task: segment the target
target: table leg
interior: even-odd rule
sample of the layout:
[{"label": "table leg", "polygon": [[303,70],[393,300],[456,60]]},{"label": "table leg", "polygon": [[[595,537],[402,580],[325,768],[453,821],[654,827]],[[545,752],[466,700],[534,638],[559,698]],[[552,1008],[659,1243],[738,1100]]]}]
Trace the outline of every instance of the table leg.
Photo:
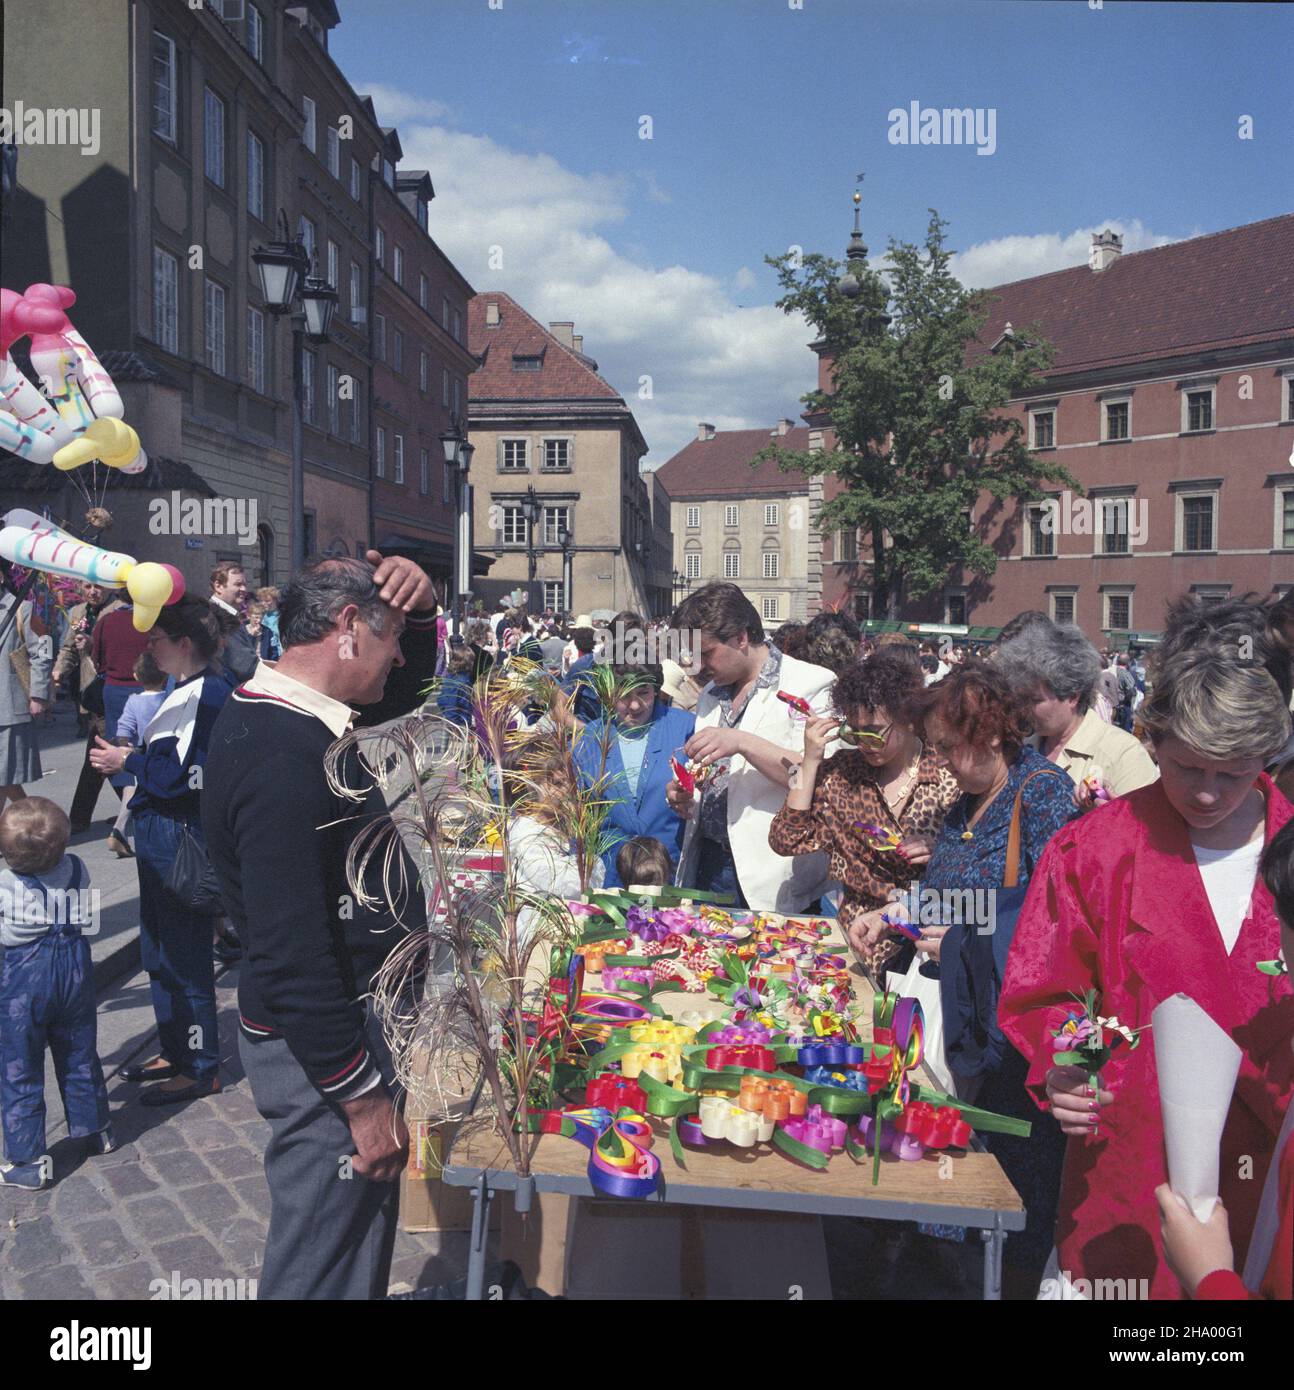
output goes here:
[{"label": "table leg", "polygon": [[478,1183],[472,1190],[473,1210],[465,1297],[467,1301],[483,1301],[486,1254],[489,1226],[489,1207],[494,1194],[487,1182],[487,1176],[483,1171]]},{"label": "table leg", "polygon": [[983,1299],[987,1301],[1000,1301],[1002,1292],[1002,1268],[1003,1250],[1006,1234],[1001,1225],[1001,1218],[996,1216],[994,1228],[981,1231],[981,1238],[984,1244],[983,1289]]}]

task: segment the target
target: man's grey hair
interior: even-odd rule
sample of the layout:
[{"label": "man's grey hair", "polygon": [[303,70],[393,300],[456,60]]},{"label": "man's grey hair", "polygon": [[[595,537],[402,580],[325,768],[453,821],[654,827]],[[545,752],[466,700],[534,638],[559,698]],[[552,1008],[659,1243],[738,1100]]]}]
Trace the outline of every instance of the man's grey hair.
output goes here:
[{"label": "man's grey hair", "polygon": [[1031,693],[1040,687],[1046,687],[1059,699],[1064,700],[1077,696],[1079,713],[1086,713],[1103,666],[1099,654],[1077,626],[1035,624],[1026,628],[998,650],[995,663],[1017,693]]},{"label": "man's grey hair", "polygon": [[325,560],[307,568],[289,582],[283,591],[279,604],[279,633],[283,649],[320,642],[331,632],[338,616],[347,605],[356,604],[361,618],[374,634],[382,635],[387,619],[387,609],[380,598],[380,591],[374,580],[375,568],[363,560],[343,557]]}]

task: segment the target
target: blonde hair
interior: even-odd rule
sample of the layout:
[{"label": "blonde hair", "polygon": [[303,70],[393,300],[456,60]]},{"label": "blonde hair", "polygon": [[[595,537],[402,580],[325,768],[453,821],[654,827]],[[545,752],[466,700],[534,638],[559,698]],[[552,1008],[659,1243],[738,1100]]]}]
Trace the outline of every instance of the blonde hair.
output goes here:
[{"label": "blonde hair", "polygon": [[43,797],[26,797],[11,804],[0,818],[0,850],[12,871],[19,874],[41,875],[52,870],[62,860],[71,832],[70,822],[65,812],[51,800]]},{"label": "blonde hair", "polygon": [[1171,654],[1157,669],[1154,689],[1138,711],[1143,727],[1155,744],[1173,735],[1205,756],[1218,761],[1270,761],[1290,739],[1291,716],[1277,683],[1261,664],[1245,662],[1233,655],[1234,645],[1207,641]]}]

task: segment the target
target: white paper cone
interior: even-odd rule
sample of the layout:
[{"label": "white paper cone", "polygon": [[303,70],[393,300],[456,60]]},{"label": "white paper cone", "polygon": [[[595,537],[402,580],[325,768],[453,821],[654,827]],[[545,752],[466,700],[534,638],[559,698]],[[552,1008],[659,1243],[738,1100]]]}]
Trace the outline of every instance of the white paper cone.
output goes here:
[{"label": "white paper cone", "polygon": [[1199,1221],[1207,1221],[1218,1199],[1220,1141],[1230,1106],[1242,1055],[1240,1048],[1190,996],[1179,994],[1162,1002],[1152,1013],[1151,1032],[1154,1043],[1170,1185],[1186,1201]]}]

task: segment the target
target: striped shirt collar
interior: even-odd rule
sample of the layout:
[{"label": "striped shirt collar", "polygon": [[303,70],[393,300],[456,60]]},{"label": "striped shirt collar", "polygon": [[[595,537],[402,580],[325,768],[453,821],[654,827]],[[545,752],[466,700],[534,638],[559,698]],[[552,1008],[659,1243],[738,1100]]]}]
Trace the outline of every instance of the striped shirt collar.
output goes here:
[{"label": "striped shirt collar", "polygon": [[357,714],[349,706],[279,671],[276,663],[261,659],[253,674],[236,692],[237,696],[273,700],[319,719],[328,728],[335,738],[341,738],[349,729]]}]

